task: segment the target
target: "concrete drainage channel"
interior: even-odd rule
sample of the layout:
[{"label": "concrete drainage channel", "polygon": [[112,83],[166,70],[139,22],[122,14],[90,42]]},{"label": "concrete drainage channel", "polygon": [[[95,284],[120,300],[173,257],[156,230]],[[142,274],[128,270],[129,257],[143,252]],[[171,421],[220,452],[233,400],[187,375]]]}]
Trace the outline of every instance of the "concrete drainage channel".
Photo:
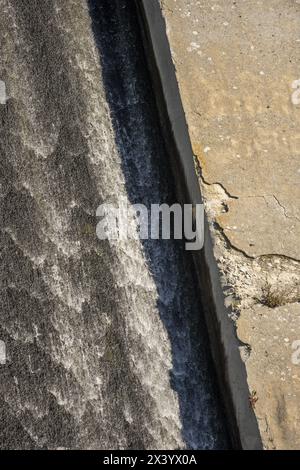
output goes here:
[{"label": "concrete drainage channel", "polygon": [[1,364],[0,407],[1,423],[0,448],[7,449],[187,449],[261,448],[261,441],[255,416],[251,408],[245,368],[241,360],[233,323],[229,321],[207,226],[204,250],[193,255],[185,251],[182,241],[139,240],[99,241],[95,234],[97,206],[108,200],[115,203],[121,195],[131,204],[175,203],[201,203],[201,198],[189,137],[159,3],[155,0],[87,0],[83,2],[63,2],[58,9],[55,0],[46,3],[10,1],[1,18],[1,81],[8,99],[0,99],[2,172],[1,177],[1,254],[3,263],[1,305],[3,320],[0,330],[0,339],[8,355]]},{"label": "concrete drainage channel", "polygon": [[[213,303],[205,294],[205,284],[199,289],[192,260],[181,241],[98,240],[95,233],[97,207],[108,200],[115,203],[121,195],[131,204],[173,203],[176,199],[174,185],[166,153],[172,153],[173,138],[167,152],[160,126],[144,54],[135,6],[132,0],[118,0],[75,2],[40,2],[20,2],[11,0],[1,16],[1,46],[0,63],[9,98],[0,108],[2,123],[0,142],[3,168],[1,185],[3,209],[1,223],[2,289],[1,300],[2,322],[0,330],[1,341],[6,344],[7,360],[1,365],[0,404],[1,427],[0,448],[5,449],[221,449],[231,447],[222,401],[228,394],[218,390],[203,312],[204,302]],[[180,195],[190,188],[189,200],[200,202],[200,195],[190,161],[185,159],[184,178],[178,177]],[[214,334],[215,316],[208,322],[215,356],[219,358],[219,336]],[[218,370],[227,371],[225,358]],[[187,137],[183,128],[180,143]]]},{"label": "concrete drainage channel", "polygon": [[[102,69],[102,74],[114,127],[116,141],[122,160],[122,168],[125,176],[127,193],[131,203],[142,203],[149,207],[153,203],[174,203],[177,199],[167,148],[170,142],[166,142],[161,129],[164,125],[160,120],[155,103],[156,99],[147,67],[147,53],[142,46],[142,33],[139,27],[138,11],[131,0],[110,0],[110,2],[90,2],[94,33],[100,54]],[[183,242],[146,240],[141,245],[147,261],[147,269],[152,273],[158,294],[157,303],[160,320],[167,332],[172,354],[172,364],[169,377],[164,384],[175,392],[179,405],[179,414],[174,421],[179,419],[180,437],[177,442],[173,441],[173,448],[178,447],[192,449],[224,449],[232,446],[224,413],[223,402],[217,384],[216,376],[209,348],[209,343],[206,325],[204,319],[200,291],[197,285],[197,277],[190,253],[185,252]],[[161,423],[167,436],[160,441],[157,434],[150,447],[161,448],[172,447],[173,424]],[[198,198],[196,202],[202,202],[193,170],[190,174],[190,184],[194,183],[194,190]],[[151,345],[152,339],[146,336],[143,341]],[[177,178],[180,188],[184,179]],[[162,383],[152,384],[161,387]],[[156,396],[155,400],[160,400],[160,396]],[[136,295],[140,295],[139,288]],[[158,416],[153,419],[162,419]]]},{"label": "concrete drainage channel", "polygon": [[[239,344],[233,324],[229,319],[224,304],[224,295],[221,288],[220,279],[217,265],[213,254],[211,237],[206,223],[205,232],[205,246],[201,253],[194,254],[194,262],[197,272],[200,291],[210,338],[211,349],[226,410],[226,415],[233,447],[251,450],[256,449],[262,449],[262,442],[255,415],[249,403],[249,391],[246,370],[239,353]],[[147,58],[151,74],[164,135],[167,145],[177,189],[177,194],[181,202],[197,204],[201,199],[200,189],[195,170],[194,159],[172,59],[168,39],[166,33],[166,26],[158,0],[136,0]]]}]

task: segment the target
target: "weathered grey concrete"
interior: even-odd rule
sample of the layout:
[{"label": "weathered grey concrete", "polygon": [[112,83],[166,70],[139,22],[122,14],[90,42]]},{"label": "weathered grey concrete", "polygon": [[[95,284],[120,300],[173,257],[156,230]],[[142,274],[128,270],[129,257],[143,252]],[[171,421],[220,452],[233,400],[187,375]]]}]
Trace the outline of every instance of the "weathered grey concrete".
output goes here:
[{"label": "weathered grey concrete", "polygon": [[[159,12],[153,13],[153,3],[161,8],[194,154],[197,161],[196,168],[205,201],[214,247],[213,258],[207,243],[205,250],[220,329],[223,333],[229,383],[243,448],[253,448],[259,445],[249,426],[246,408],[251,407],[255,413],[264,448],[296,448],[300,446],[299,411],[300,390],[298,377],[299,365],[292,362],[294,340],[300,339],[300,330],[296,315],[299,310],[299,239],[300,233],[299,210],[299,122],[299,57],[297,45],[300,41],[300,5],[295,1],[227,1],[143,0],[144,9],[149,11],[148,23],[153,30],[157,27]],[[234,373],[237,348],[248,376],[248,393],[245,397],[242,383],[236,383],[244,378]],[[233,344],[226,328],[228,316],[232,322],[232,331],[237,328],[238,333]],[[272,319],[279,316],[286,326],[284,339]],[[156,62],[160,75],[164,81],[166,63]],[[170,116],[176,134],[177,114]],[[189,151],[182,153],[182,158],[190,159]],[[262,322],[261,305],[265,305]],[[268,344],[264,351],[262,346],[264,341]],[[168,108],[169,95],[165,93]],[[278,368],[278,356],[282,362]]]},{"label": "weathered grey concrete", "polygon": [[1,261],[0,292],[0,340],[6,342],[6,364],[0,364],[0,447],[12,449],[54,448],[121,449],[225,448],[229,444],[214,378],[214,369],[210,358],[206,330],[191,261],[180,243],[164,241],[114,240],[100,242],[96,237],[96,209],[101,202],[117,203],[120,195],[130,204],[174,201],[173,187],[143,51],[132,0],[70,1],[0,0],[0,80],[5,83],[5,95],[0,96],[0,257]]}]

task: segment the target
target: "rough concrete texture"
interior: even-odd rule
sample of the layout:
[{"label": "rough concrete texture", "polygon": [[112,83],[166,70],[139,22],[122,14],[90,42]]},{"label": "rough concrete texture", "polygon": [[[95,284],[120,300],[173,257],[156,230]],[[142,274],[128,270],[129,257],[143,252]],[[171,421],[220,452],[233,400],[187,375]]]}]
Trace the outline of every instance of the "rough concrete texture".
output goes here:
[{"label": "rough concrete texture", "polygon": [[300,197],[299,183],[300,163],[299,154],[300,88],[299,72],[300,6],[296,0],[241,1],[214,1],[160,0],[186,117],[214,244],[214,253],[220,270],[226,307],[237,327],[241,354],[246,366],[249,386],[249,405],[254,408],[265,448],[300,448],[299,411],[300,389],[300,365],[293,364],[292,355],[300,337],[299,298],[300,258],[298,244],[300,233],[299,207]]}]

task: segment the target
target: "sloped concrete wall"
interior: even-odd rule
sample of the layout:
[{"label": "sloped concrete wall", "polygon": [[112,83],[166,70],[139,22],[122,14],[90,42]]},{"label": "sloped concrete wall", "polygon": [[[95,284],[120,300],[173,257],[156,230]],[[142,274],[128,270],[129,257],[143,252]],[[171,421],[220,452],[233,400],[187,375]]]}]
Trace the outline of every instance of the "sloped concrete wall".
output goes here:
[{"label": "sloped concrete wall", "polygon": [[[267,449],[297,449],[300,445],[299,421],[300,376],[298,347],[300,343],[300,282],[299,244],[300,234],[299,210],[300,204],[299,173],[300,162],[299,125],[299,42],[300,6],[298,1],[282,0],[235,2],[221,1],[145,0],[141,3],[155,62],[154,75],[159,83],[170,125],[182,167],[194,161],[205,205],[208,224],[204,254],[207,271],[199,259],[195,261],[202,275],[201,282],[209,288],[214,307],[207,315],[214,344],[218,363],[222,364],[221,383],[227,384],[227,407],[234,415],[242,447],[253,449],[262,445]],[[188,188],[190,178],[183,172]]]}]

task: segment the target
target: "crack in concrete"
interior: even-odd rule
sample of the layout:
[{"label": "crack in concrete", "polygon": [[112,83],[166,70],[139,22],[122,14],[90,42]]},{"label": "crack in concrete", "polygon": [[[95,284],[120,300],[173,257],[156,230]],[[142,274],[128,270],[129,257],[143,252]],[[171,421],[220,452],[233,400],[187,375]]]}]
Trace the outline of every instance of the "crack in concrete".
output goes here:
[{"label": "crack in concrete", "polygon": [[300,260],[289,256],[275,253],[271,253],[261,254],[257,256],[252,256],[247,253],[243,250],[232,243],[228,236],[226,235],[225,230],[218,222],[214,221],[213,222],[213,226],[216,231],[221,235],[229,247],[230,248],[235,251],[244,255],[247,259],[256,260],[262,259],[265,258],[279,258],[284,259],[289,261],[293,261],[300,264]]},{"label": "crack in concrete", "polygon": [[231,240],[229,238],[225,233],[224,229],[218,222],[214,221],[213,224],[214,229],[218,231],[226,242],[226,243],[228,246],[230,248],[244,255],[247,258],[253,260],[257,258],[248,254],[243,250],[232,244]]},{"label": "crack in concrete", "polygon": [[230,194],[223,184],[219,182],[216,182],[210,183],[206,181],[203,175],[203,172],[199,161],[197,155],[194,155],[194,161],[195,163],[197,176],[200,178],[203,183],[204,184],[208,186],[218,185],[225,193],[228,198],[235,199],[239,199],[239,197],[234,195]]},{"label": "crack in concrete", "polygon": [[287,210],[286,208],[279,200],[274,194],[273,197],[276,201],[278,204],[282,209],[286,218],[290,219],[294,219],[300,221],[300,219],[296,216],[290,216],[287,214]]},{"label": "crack in concrete", "polygon": [[[266,194],[264,195],[259,195],[237,196],[230,193],[222,183],[218,182],[209,183],[205,178],[204,178],[202,169],[199,161],[197,155],[194,155],[195,164],[196,168],[196,172],[198,176],[201,180],[204,185],[211,186],[217,185],[218,186],[222,189],[228,198],[236,200],[251,198],[263,198],[266,200],[267,197],[271,197],[274,198],[277,203],[281,208],[286,218],[293,220],[293,219],[299,221],[300,221],[300,218],[296,216],[291,216],[287,214],[287,210],[285,206],[279,201],[278,197],[273,194],[271,195]],[[221,203],[224,201],[220,201]]]}]

